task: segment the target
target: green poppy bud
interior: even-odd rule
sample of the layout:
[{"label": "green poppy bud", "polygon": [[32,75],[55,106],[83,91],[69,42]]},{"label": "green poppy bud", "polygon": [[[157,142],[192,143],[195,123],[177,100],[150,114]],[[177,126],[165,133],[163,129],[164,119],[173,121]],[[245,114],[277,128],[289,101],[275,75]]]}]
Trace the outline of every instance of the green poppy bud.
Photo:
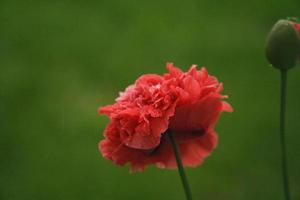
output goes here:
[{"label": "green poppy bud", "polygon": [[273,27],[270,32],[267,39],[266,48],[266,56],[270,64],[274,67],[279,69],[286,70],[291,68],[295,66],[300,54],[300,36],[297,27],[299,27],[299,24],[293,21],[289,20],[279,20]]}]

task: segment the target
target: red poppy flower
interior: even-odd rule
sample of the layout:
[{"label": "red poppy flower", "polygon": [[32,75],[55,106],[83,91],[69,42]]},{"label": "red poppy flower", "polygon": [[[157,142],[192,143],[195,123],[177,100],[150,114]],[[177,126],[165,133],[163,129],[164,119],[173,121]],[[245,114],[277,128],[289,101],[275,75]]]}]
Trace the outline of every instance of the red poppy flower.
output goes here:
[{"label": "red poppy flower", "polygon": [[300,24],[294,21],[290,21],[290,22],[293,26],[299,35],[300,37]]},{"label": "red poppy flower", "polygon": [[232,107],[221,99],[228,98],[220,94],[223,88],[216,78],[207,74],[205,67],[197,72],[195,64],[190,68],[188,72],[183,72],[179,69],[174,67],[172,63],[167,64],[168,73],[162,76],[153,74],[147,74],[138,78],[135,84],[129,86],[116,100],[116,104],[100,107],[99,112],[108,116],[111,120],[104,132],[105,139],[99,142],[99,150],[105,158],[111,160],[118,165],[123,165],[129,162],[131,171],[142,171],[146,165],[153,164],[161,168],[175,168],[177,167],[175,158],[170,141],[165,133],[168,129],[173,132],[179,148],[183,165],[193,167],[202,163],[204,159],[209,155],[216,146],[217,142],[217,136],[214,128],[219,116],[222,111],[232,112]]}]

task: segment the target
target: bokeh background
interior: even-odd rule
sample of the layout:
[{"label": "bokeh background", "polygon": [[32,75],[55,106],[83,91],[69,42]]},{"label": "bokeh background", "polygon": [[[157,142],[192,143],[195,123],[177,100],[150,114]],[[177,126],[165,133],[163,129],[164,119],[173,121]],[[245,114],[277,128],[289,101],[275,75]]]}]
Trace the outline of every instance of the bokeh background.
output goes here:
[{"label": "bokeh background", "polygon": [[[218,124],[219,146],[201,167],[186,169],[195,200],[211,199],[216,200],[283,200],[281,180],[278,124],[279,98],[279,72],[267,65],[264,55],[264,47],[266,35],[271,27],[278,19],[290,16],[299,16],[300,1],[262,0],[241,1],[189,0],[185,1],[169,0],[152,1],[124,0],[73,1],[67,0],[0,0],[0,187],[0,199],[7,200],[70,200],[88,199],[93,200],[162,199],[179,200],[185,198],[177,172],[149,167],[142,173],[130,174],[127,166],[119,167],[102,158],[97,149],[98,141],[103,138],[102,132],[109,119],[97,114],[97,107],[112,103],[119,92],[141,75],[147,73],[166,73],[165,63],[171,61],[186,71],[191,64],[205,65],[210,73],[218,77],[225,85],[224,93],[230,96],[229,102],[233,105],[235,112],[231,114],[223,114]],[[290,184],[293,199],[300,199],[300,100],[300,66],[290,71],[288,83],[287,135]]]}]

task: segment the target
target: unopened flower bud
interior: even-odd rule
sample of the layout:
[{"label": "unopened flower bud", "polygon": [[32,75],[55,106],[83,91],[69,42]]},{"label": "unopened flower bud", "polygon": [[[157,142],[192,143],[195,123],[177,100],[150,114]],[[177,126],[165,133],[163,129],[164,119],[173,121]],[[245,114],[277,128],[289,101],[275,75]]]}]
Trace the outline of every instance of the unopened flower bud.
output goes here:
[{"label": "unopened flower bud", "polygon": [[295,66],[298,59],[300,55],[300,24],[299,24],[292,20],[279,20],[273,27],[270,32],[267,39],[266,50],[266,56],[270,64],[274,67],[279,69],[286,70],[291,68]]}]

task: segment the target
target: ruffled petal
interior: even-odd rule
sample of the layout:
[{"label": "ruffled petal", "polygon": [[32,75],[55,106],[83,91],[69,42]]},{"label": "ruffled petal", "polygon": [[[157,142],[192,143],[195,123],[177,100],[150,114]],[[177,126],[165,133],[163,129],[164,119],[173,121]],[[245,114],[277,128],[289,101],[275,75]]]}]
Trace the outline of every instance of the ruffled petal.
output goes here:
[{"label": "ruffled petal", "polygon": [[176,108],[175,114],[170,120],[170,124],[169,126],[171,130],[178,131],[188,130],[189,131],[201,129],[207,129],[210,127],[214,127],[215,123],[217,120],[222,110],[223,104],[221,100],[220,102],[220,99],[214,97],[210,97],[203,100],[201,100],[193,104],[189,104],[181,106]]}]

